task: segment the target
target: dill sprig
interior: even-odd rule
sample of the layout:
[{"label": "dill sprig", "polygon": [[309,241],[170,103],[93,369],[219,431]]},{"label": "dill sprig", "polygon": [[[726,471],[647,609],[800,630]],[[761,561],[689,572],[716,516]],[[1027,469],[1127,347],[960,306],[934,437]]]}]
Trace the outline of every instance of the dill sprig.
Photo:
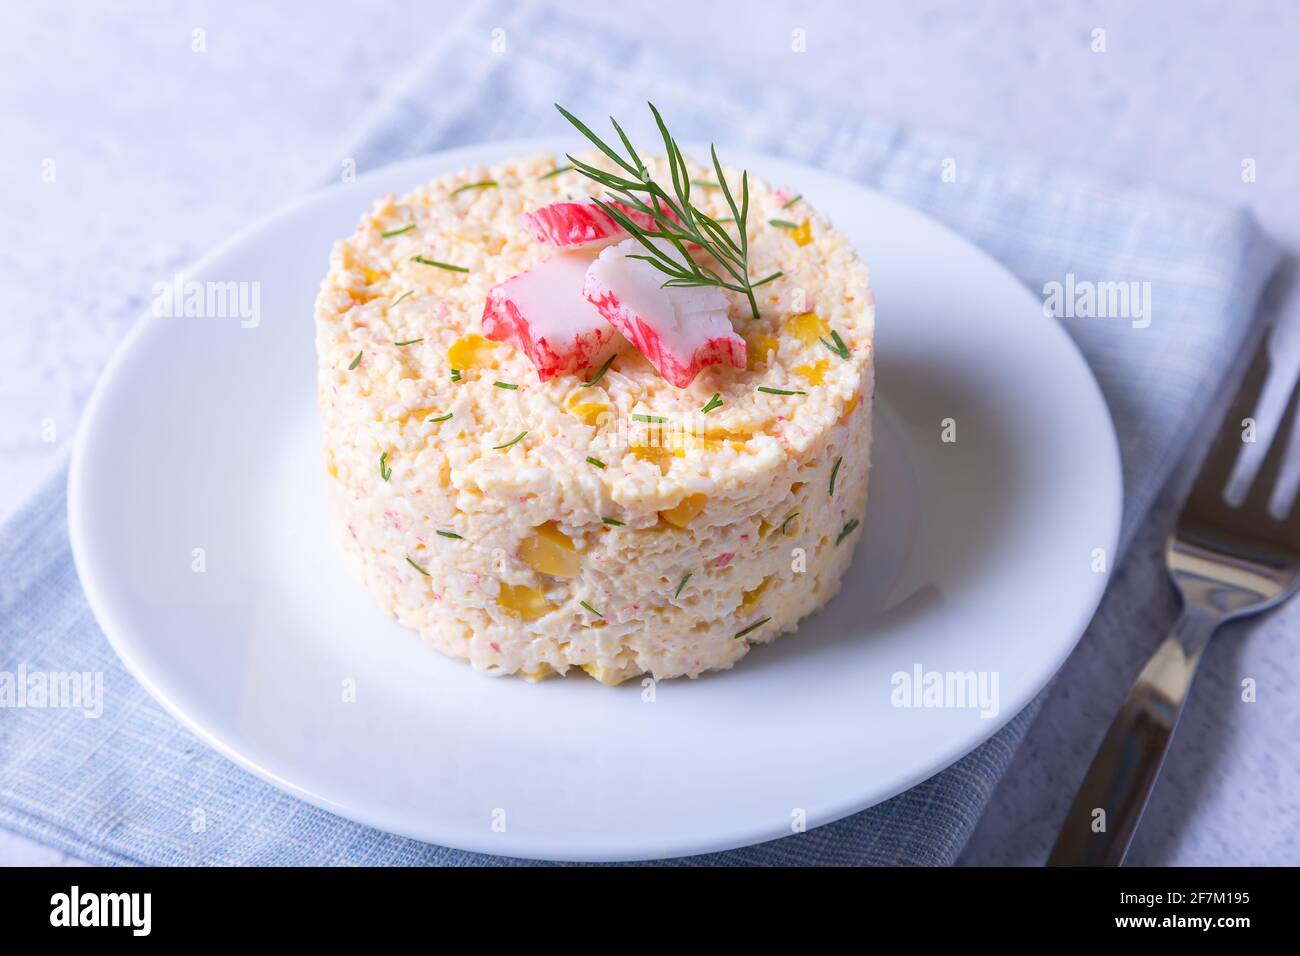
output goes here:
[{"label": "dill sprig", "polygon": [[363,356],[363,351],[359,351],[356,356],[352,359],[351,363],[347,366],[348,370],[355,370],[360,363]]},{"label": "dill sprig", "polygon": [[852,519],[844,525],[837,538],[834,544],[837,546],[858,527],[860,523],[858,519]]},{"label": "dill sprig", "polygon": [[[771,277],[755,282],[748,274],[747,218],[749,209],[748,172],[742,173],[739,204],[724,176],[714,146],[710,150],[717,183],[734,218],[737,236],[691,202],[692,181],[681,151],[654,105],[649,104],[662,138],[671,176],[671,192],[655,180],[616,120],[609,118],[628,156],[624,158],[571,113],[556,103],[557,110],[623,172],[611,172],[567,155],[573,168],[606,189],[610,198],[592,200],[646,249],[649,255],[634,256],[650,263],[667,277],[663,287],[715,286],[746,295],[755,320],[760,316],[753,288]],[[722,271],[698,263],[686,252],[689,244],[696,245],[718,263]],[[649,217],[654,227],[649,230],[632,220],[633,211]],[[667,250],[653,239],[665,240],[677,254]]]},{"label": "dill sprig", "polygon": [[754,631],[771,620],[771,617],[764,617],[733,635],[736,638],[741,638]]},{"label": "dill sprig", "polygon": [[594,615],[603,619],[604,615],[585,601],[579,601],[579,604],[586,610]]},{"label": "dill sprig", "polygon": [[707,414],[712,410],[724,404],[723,400],[720,399],[720,393],[715,392],[709,400],[701,409],[701,413]]}]

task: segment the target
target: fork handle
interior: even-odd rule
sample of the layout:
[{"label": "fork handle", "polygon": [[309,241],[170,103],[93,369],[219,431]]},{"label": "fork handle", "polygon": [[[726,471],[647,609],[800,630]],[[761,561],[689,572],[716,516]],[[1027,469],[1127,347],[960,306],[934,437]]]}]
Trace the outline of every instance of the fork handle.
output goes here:
[{"label": "fork handle", "polygon": [[1186,607],[1173,629],[1140,674],[1102,742],[1085,777],[1047,862],[1049,866],[1121,866],[1166,756],[1204,648],[1221,619],[1194,607]]}]

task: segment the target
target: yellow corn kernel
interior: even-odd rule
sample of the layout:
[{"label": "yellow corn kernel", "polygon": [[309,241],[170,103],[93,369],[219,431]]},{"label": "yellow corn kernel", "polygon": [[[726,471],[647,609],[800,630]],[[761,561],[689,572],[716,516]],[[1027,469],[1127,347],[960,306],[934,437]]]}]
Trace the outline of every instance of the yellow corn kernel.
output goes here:
[{"label": "yellow corn kernel", "polygon": [[743,443],[747,442],[754,437],[753,433],[749,431],[733,431],[721,428],[711,427],[705,430],[705,436],[710,439],[720,441],[737,441]]},{"label": "yellow corn kernel", "polygon": [[594,426],[599,424],[601,416],[610,410],[610,405],[603,403],[586,401],[584,395],[578,391],[573,391],[567,398],[565,404],[567,410],[588,425]]},{"label": "yellow corn kernel", "polygon": [[830,332],[829,326],[814,312],[808,311],[794,316],[785,324],[784,331],[791,334],[807,347],[817,344],[820,338],[829,336]]},{"label": "yellow corn kernel", "polygon": [[685,528],[704,508],[708,499],[706,494],[697,493],[686,497],[674,508],[659,512],[660,517],[671,524],[679,528]]},{"label": "yellow corn kernel", "polygon": [[722,430],[711,430],[705,434],[715,440],[725,440],[732,449],[737,452],[745,451],[747,444],[754,436],[752,432],[733,432]]},{"label": "yellow corn kernel", "polygon": [[746,369],[752,371],[767,365],[769,353],[777,351],[779,347],[779,341],[770,335],[760,332],[756,332],[745,336],[747,348]]},{"label": "yellow corn kernel", "polygon": [[581,669],[598,681],[608,686],[614,686],[632,676],[628,668],[616,669],[594,664],[582,664]]},{"label": "yellow corn kernel", "polygon": [[812,236],[810,223],[810,219],[805,219],[796,229],[788,230],[790,237],[800,246],[804,246],[808,244],[812,241]]},{"label": "yellow corn kernel", "polygon": [[859,394],[855,393],[851,399],[846,403],[841,418],[846,420],[858,404]]},{"label": "yellow corn kernel", "polygon": [[543,616],[553,609],[539,590],[523,585],[515,586],[502,583],[497,601],[498,605],[505,610],[521,617],[525,620],[534,620]]},{"label": "yellow corn kernel", "polygon": [[709,453],[718,451],[722,445],[720,441],[703,436],[691,434],[684,436],[685,442],[685,447],[693,451]]},{"label": "yellow corn kernel", "polygon": [[825,374],[829,367],[829,361],[823,359],[816,362],[795,367],[793,371],[801,376],[810,384],[815,386],[823,384]]},{"label": "yellow corn kernel", "polygon": [[541,662],[535,671],[520,671],[520,676],[530,682],[535,683],[555,673],[554,669],[547,663]]},{"label": "yellow corn kernel", "polygon": [[675,449],[668,448],[661,445],[639,444],[630,446],[630,450],[635,457],[642,460],[651,462],[658,465],[663,473],[667,473],[673,457],[685,458],[685,447],[679,447]]},{"label": "yellow corn kernel", "polygon": [[741,608],[746,611],[752,608],[759,600],[767,588],[771,580],[771,575],[762,580],[758,586],[751,590],[744,593],[741,602]]},{"label": "yellow corn kernel", "polygon": [[455,340],[448,349],[447,356],[450,367],[457,369],[465,369],[479,367],[489,367],[494,363],[493,350],[497,347],[495,343],[477,334],[471,333]]},{"label": "yellow corn kernel", "polygon": [[569,578],[578,576],[583,562],[572,540],[560,530],[552,520],[535,528],[533,536],[522,543],[519,548],[520,559],[535,571],[555,577]]},{"label": "yellow corn kernel", "polygon": [[363,275],[367,284],[370,285],[374,284],[383,278],[383,274],[375,271],[367,267],[363,267],[362,270]]},{"label": "yellow corn kernel", "polygon": [[769,523],[764,519],[761,519],[758,529],[758,536],[760,539],[764,539],[774,526]]}]

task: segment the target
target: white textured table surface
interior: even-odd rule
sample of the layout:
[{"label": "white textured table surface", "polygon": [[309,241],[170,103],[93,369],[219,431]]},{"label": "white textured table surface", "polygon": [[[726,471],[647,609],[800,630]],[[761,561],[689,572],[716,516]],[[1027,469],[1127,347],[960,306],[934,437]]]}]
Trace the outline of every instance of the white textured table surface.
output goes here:
[{"label": "white textured table surface", "polygon": [[[459,3],[351,2],[316,0],[308,14],[298,5],[206,3],[17,5],[8,11],[0,45],[6,82],[0,85],[0,281],[7,292],[0,360],[0,514],[15,506],[61,461],[95,376],[149,298],[151,286],[244,224],[305,189],[336,159],[330,149],[391,78],[429,42]],[[688,61],[704,57],[857,111],[1035,152],[1075,165],[1249,205],[1288,250],[1300,248],[1300,63],[1295,56],[1300,5],[1283,2],[1234,5],[1212,2],[1071,4],[894,2],[880,4],[724,3],[687,31],[663,28],[705,8],[697,3],[664,0],[589,6],[590,19],[659,42]],[[1130,859],[1147,864],[1300,863],[1300,646],[1300,605],[1258,623],[1227,630],[1211,647],[1176,746]],[[1151,594],[1127,648],[1083,646],[1070,663],[962,860],[969,863],[1040,863],[1108,718],[1175,611],[1157,561],[1160,533],[1155,530],[1138,543],[1101,613],[1114,616],[1124,594]],[[70,862],[63,855],[0,831],[0,864]],[[1242,678],[1255,677],[1261,694],[1288,697],[1287,720],[1266,719],[1263,708],[1239,701]],[[806,31],[808,54],[790,55],[791,30]],[[1106,32],[1106,52],[1089,49],[1096,28]],[[1242,162],[1255,160],[1256,182],[1242,182]],[[193,51],[195,30],[203,30],[204,52]]]}]

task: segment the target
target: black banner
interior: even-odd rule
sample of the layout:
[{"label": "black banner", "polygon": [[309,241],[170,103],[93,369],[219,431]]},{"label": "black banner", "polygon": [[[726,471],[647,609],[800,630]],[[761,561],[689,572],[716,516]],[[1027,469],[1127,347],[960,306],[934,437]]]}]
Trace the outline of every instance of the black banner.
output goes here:
[{"label": "black banner", "polygon": [[404,869],[0,869],[0,924],[9,943],[40,937],[193,940],[209,943],[283,934],[301,942],[373,941],[375,933],[432,922],[431,947],[446,933],[458,935],[481,925],[494,935],[517,928],[540,938],[549,923],[570,924],[589,940],[596,929],[625,934],[640,928],[670,930],[681,911],[744,937],[777,920],[808,926],[833,924],[871,939],[872,932],[920,931],[917,942],[1005,933],[1011,939],[1049,924],[1065,939],[1144,937],[1172,941],[1194,933],[1229,944],[1258,928],[1279,930],[1289,922],[1280,912],[1295,874],[1287,870],[1256,869],[978,870],[718,870],[690,867],[530,867],[415,871]]}]

